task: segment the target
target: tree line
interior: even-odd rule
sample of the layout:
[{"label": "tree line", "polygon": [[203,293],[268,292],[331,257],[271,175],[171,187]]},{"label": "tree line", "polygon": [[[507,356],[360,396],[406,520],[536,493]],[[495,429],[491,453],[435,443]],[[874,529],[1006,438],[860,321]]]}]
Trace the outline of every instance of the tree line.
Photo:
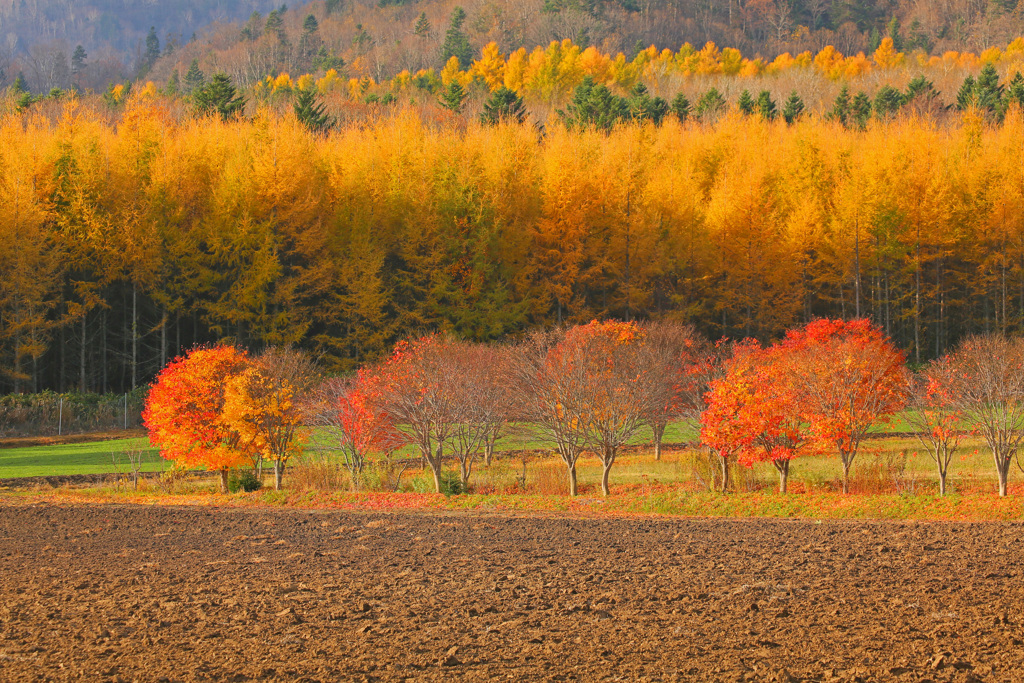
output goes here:
[{"label": "tree line", "polygon": [[314,365],[296,351],[267,350],[256,358],[227,345],[196,349],[163,369],[149,394],[143,418],[163,456],[184,465],[219,470],[226,491],[228,467],[273,461],[279,489],[287,460],[301,451],[304,427],[316,426],[327,448],[339,454],[357,487],[368,459],[412,445],[433,473],[436,492],[442,492],[445,463],[454,463],[465,489],[480,458],[490,466],[501,438],[513,433],[528,435],[559,455],[566,468],[569,496],[578,494],[577,464],[582,456],[596,457],[602,465],[601,491],[610,495],[610,475],[621,448],[647,428],[653,433],[655,459],[659,459],[666,425],[683,419],[699,426],[699,445],[720,462],[722,492],[729,490],[730,468],[770,462],[779,473],[779,493],[785,493],[792,460],[818,454],[837,455],[842,465],[842,491],[850,493],[850,473],[864,438],[902,410],[937,469],[940,495],[945,495],[951,463],[966,434],[981,434],[991,451],[1001,497],[1007,495],[1011,464],[1018,463],[1024,425],[1024,339],[995,335],[969,337],[953,353],[910,373],[904,356],[878,326],[865,319],[848,321],[819,319],[788,332],[783,340],[766,347],[752,340],[711,344],[690,326],[677,323],[598,322],[532,333],[511,344],[477,344],[441,334],[401,341],[385,361],[365,366],[350,378],[317,379]]},{"label": "tree line", "polygon": [[788,329],[816,317],[871,318],[917,363],[943,355],[970,333],[1019,331],[1024,320],[1024,182],[1019,141],[1024,129],[1019,109],[1012,105],[998,126],[972,107],[943,126],[909,116],[873,121],[864,130],[833,120],[774,121],[733,111],[713,125],[669,116],[658,126],[635,120],[606,130],[581,126],[437,122],[404,110],[322,134],[309,132],[294,116],[263,111],[251,119],[177,117],[159,102],[140,97],[117,119],[72,100],[49,114],[9,115],[0,122],[0,390],[17,393],[45,390],[122,391],[145,384],[173,356],[194,344],[224,340],[252,349],[291,343],[315,354],[332,370],[349,370],[379,358],[411,330],[445,330],[475,341],[494,340],[535,328],[605,318],[687,321],[709,337],[777,339]]}]

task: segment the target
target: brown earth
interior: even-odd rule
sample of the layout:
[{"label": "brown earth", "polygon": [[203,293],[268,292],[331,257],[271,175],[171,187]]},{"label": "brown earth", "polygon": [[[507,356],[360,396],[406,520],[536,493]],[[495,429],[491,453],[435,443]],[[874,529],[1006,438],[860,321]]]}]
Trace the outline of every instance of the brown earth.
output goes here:
[{"label": "brown earth", "polygon": [[1023,681],[1024,677],[1024,584],[1021,560],[1024,524],[982,524],[616,519],[106,506],[0,505],[0,681],[70,680],[180,681],[520,680],[780,680]]}]

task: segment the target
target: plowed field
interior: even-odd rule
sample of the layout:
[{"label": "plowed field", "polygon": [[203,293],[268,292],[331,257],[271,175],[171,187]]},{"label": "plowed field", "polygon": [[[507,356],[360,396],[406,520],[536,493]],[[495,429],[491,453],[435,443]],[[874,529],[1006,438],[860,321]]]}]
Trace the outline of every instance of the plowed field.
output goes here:
[{"label": "plowed field", "polygon": [[0,680],[244,681],[435,680],[792,680],[1024,681],[1024,525],[988,524],[672,520],[356,513],[75,505],[0,506]]}]

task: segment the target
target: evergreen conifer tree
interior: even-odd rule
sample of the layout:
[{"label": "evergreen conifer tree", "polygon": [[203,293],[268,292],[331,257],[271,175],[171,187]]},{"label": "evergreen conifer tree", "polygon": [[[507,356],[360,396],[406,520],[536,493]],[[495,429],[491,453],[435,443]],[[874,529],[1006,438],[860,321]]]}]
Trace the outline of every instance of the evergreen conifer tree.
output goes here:
[{"label": "evergreen conifer tree", "polygon": [[646,86],[639,82],[633,89],[627,102],[631,119],[638,121],[649,121],[659,126],[669,110],[669,104],[661,97],[651,97]]},{"label": "evergreen conifer tree", "polygon": [[676,95],[671,104],[671,110],[681,122],[685,122],[691,114],[691,105],[687,97],[681,92]]},{"label": "evergreen conifer tree", "polygon": [[180,91],[180,79],[178,71],[174,70],[171,75],[164,90],[165,94],[172,96],[176,96]]},{"label": "evergreen conifer tree", "polygon": [[740,112],[748,117],[753,114],[755,107],[755,103],[749,91],[744,89],[740,95],[737,103]]},{"label": "evergreen conifer tree", "polygon": [[876,94],[873,106],[875,113],[878,118],[884,118],[894,116],[904,104],[904,98],[902,93],[891,85],[884,85]]},{"label": "evergreen conifer tree", "polygon": [[512,90],[504,86],[502,86],[495,90],[484,104],[481,116],[481,122],[487,125],[496,125],[502,122],[510,122],[520,124],[525,120],[526,114],[523,99]]},{"label": "evergreen conifer tree", "polygon": [[319,101],[318,95],[315,89],[310,88],[297,91],[293,109],[297,119],[311,132],[320,134],[325,133],[334,125],[334,119],[326,113],[324,104]]},{"label": "evergreen conifer tree", "polygon": [[431,27],[425,12],[421,12],[414,28],[414,34],[420,38],[426,38],[430,35]]},{"label": "evergreen conifer tree", "polygon": [[71,61],[71,72],[73,76],[78,76],[84,69],[86,65],[87,54],[83,46],[79,44],[76,47],[73,53]]},{"label": "evergreen conifer tree", "polygon": [[805,108],[804,103],[796,91],[793,91],[785,103],[783,110],[783,115],[784,119],[788,125],[792,125],[803,115]]},{"label": "evergreen conifer tree", "polygon": [[238,114],[245,108],[245,98],[237,94],[236,89],[227,75],[223,73],[217,73],[212,78],[210,82],[193,93],[193,102],[196,109],[199,113],[206,115],[217,113],[226,121]]},{"label": "evergreen conifer tree", "polygon": [[856,128],[863,130],[866,128],[871,115],[872,107],[871,101],[867,94],[863,92],[858,92],[851,104],[851,110],[850,115],[851,121]]},{"label": "evergreen conifer tree", "polygon": [[441,106],[457,114],[461,113],[465,101],[468,95],[458,81],[452,81],[448,88],[442,91],[439,99]]},{"label": "evergreen conifer tree", "polygon": [[769,91],[764,90],[760,92],[756,102],[756,108],[759,115],[766,121],[773,121],[777,115],[777,108],[776,104],[772,99]]},{"label": "evergreen conifer tree", "polygon": [[965,79],[958,92],[956,102],[956,108],[960,111],[964,111],[977,104],[976,89],[976,82],[972,75],[968,75]]},{"label": "evergreen conifer tree", "polygon": [[851,100],[848,86],[844,85],[837,96],[832,108],[827,117],[840,123],[844,126],[848,126],[851,110]]},{"label": "evergreen conifer tree", "polygon": [[712,87],[701,96],[697,103],[695,113],[698,118],[705,122],[712,122],[717,119],[720,114],[726,107],[726,102],[718,90]]},{"label": "evergreen conifer tree", "polygon": [[442,62],[446,63],[453,56],[459,59],[460,68],[469,68],[472,58],[472,51],[466,34],[461,30],[466,18],[466,14],[462,7],[457,6],[453,11],[442,48],[441,54]]},{"label": "evergreen conifer tree", "polygon": [[185,94],[192,94],[205,86],[205,74],[200,70],[197,59],[193,59],[184,78],[185,90]]},{"label": "evergreen conifer tree", "polygon": [[145,66],[150,69],[160,56],[160,42],[158,38],[154,27],[151,27],[145,41],[146,48],[145,59]]}]

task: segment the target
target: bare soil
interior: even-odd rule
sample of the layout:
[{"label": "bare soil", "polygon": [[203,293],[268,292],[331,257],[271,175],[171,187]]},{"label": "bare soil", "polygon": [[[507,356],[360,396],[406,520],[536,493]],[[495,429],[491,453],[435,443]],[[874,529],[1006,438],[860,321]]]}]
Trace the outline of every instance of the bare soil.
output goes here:
[{"label": "bare soil", "polygon": [[114,506],[0,505],[0,681],[82,680],[99,681],[603,680],[1024,681],[1024,586],[1021,558],[1024,525],[567,518]]}]

